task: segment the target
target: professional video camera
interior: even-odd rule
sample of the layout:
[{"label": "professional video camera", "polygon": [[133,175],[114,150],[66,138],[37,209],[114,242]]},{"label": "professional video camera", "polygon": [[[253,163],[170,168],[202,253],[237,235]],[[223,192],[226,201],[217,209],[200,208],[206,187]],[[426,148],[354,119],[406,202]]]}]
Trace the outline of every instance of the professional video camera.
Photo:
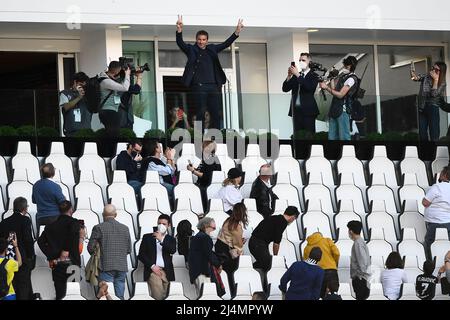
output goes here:
[{"label": "professional video camera", "polygon": [[133,75],[137,73],[141,73],[145,71],[150,71],[150,67],[149,67],[148,63],[146,63],[142,66],[139,66],[135,67],[133,58],[121,57],[119,59],[119,63],[121,64],[122,70],[126,70],[126,69],[130,68],[132,76]]},{"label": "professional video camera", "polygon": [[[319,82],[323,82],[323,81],[332,79],[336,78],[339,74],[339,71],[333,67],[329,72],[327,68],[325,68],[322,64],[314,62],[310,62],[309,67],[313,72],[317,74],[318,80]],[[325,102],[327,100],[326,96],[323,90],[320,90],[321,94]],[[318,71],[323,73],[320,75],[316,73]],[[325,76],[328,72],[328,74],[325,79]]]}]

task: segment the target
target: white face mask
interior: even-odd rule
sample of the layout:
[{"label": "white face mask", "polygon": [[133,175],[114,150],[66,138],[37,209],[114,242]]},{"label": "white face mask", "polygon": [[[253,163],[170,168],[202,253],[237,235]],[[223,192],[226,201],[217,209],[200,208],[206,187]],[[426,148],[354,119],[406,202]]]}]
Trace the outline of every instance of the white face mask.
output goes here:
[{"label": "white face mask", "polygon": [[350,72],[351,71],[345,68],[343,69],[342,69],[340,73],[343,74],[349,74]]},{"label": "white face mask", "polygon": [[165,234],[167,230],[167,227],[163,224],[159,224],[158,227],[158,232],[162,233],[160,234]]},{"label": "white face mask", "polygon": [[304,71],[305,70],[306,70],[308,66],[306,62],[302,61],[300,61],[299,64],[299,68]]}]

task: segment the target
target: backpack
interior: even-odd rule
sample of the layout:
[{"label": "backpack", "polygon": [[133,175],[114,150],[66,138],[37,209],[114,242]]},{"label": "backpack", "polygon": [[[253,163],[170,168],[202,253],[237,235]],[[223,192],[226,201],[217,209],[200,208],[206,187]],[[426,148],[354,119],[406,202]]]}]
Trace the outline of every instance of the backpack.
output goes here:
[{"label": "backpack", "polygon": [[0,299],[1,299],[8,295],[9,291],[9,286],[7,282],[7,275],[6,264],[7,264],[9,260],[5,258],[4,258],[2,262],[0,264]]},{"label": "backpack", "polygon": [[86,100],[88,109],[90,113],[98,113],[102,108],[105,103],[108,99],[113,93],[115,91],[111,90],[109,94],[101,102],[101,94],[100,83],[104,80],[108,78],[104,77],[100,77],[97,75],[94,77],[90,78],[86,86],[85,95]]}]

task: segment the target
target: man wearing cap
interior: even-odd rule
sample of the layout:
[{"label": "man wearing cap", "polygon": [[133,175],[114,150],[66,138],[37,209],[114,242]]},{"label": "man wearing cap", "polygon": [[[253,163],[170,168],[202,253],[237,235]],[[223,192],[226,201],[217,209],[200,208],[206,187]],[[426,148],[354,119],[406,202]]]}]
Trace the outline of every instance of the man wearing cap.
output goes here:
[{"label": "man wearing cap", "polygon": [[260,167],[259,175],[253,183],[250,195],[250,198],[256,199],[257,211],[265,218],[270,216],[274,213],[275,207],[275,200],[279,198],[272,190],[272,186],[270,181],[272,174],[272,168],[270,164],[266,164]]},{"label": "man wearing cap", "polygon": [[216,197],[222,199],[224,207],[224,211],[231,215],[233,207],[236,203],[242,202],[243,197],[239,189],[242,177],[242,171],[237,168],[231,168],[228,172],[227,177],[223,183],[223,188],[220,189]]},{"label": "man wearing cap", "polygon": [[271,268],[272,260],[268,247],[271,242],[273,242],[273,255],[278,255],[279,248],[283,233],[287,226],[291,223],[296,220],[299,214],[297,207],[293,206],[288,206],[283,215],[278,215],[270,216],[261,221],[253,231],[249,243],[249,249],[256,261],[252,264],[255,269],[259,268],[266,272]]}]

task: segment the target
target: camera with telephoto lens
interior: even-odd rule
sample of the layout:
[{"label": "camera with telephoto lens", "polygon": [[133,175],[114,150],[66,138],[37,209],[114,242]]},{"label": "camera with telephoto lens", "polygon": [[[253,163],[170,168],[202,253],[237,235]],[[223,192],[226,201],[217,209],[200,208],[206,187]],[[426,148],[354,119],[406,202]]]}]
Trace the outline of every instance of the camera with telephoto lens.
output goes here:
[{"label": "camera with telephoto lens", "polygon": [[136,66],[135,67],[133,58],[121,57],[119,59],[119,64],[120,62],[121,66],[123,72],[129,68],[131,70],[131,74],[133,75],[137,73],[142,73],[145,71],[150,71],[150,67],[149,67],[148,63],[146,63],[142,66]]}]

